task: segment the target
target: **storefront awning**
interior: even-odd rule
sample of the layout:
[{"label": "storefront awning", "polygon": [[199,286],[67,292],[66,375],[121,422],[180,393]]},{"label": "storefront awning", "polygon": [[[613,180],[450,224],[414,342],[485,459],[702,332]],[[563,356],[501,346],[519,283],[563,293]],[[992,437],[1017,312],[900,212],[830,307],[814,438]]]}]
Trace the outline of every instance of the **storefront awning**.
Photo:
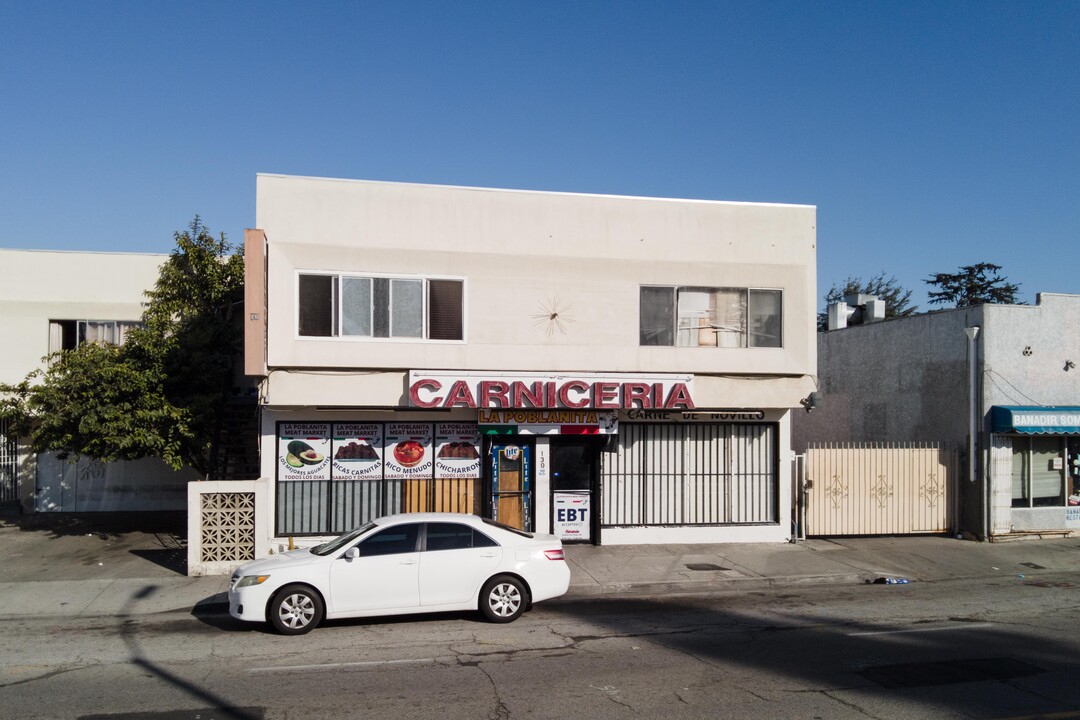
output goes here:
[{"label": "storefront awning", "polygon": [[1043,407],[1037,406],[992,406],[991,411],[992,433],[1046,434],[1080,434],[1080,407],[1070,406]]}]

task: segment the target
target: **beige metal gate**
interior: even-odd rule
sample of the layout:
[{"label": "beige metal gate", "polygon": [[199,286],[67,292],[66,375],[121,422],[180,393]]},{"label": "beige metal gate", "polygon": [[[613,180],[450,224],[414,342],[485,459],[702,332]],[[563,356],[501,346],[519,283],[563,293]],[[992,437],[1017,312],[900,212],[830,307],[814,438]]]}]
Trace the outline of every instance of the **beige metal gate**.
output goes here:
[{"label": "beige metal gate", "polygon": [[945,533],[954,525],[958,460],[956,450],[944,450],[936,443],[862,443],[858,444],[811,444],[806,454],[806,534],[810,536],[887,535]]}]

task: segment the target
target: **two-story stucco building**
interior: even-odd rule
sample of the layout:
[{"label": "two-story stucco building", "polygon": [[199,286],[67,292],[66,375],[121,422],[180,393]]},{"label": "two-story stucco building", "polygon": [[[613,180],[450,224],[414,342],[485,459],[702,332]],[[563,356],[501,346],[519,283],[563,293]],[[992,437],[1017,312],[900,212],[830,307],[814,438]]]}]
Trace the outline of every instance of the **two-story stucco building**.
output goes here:
[{"label": "two-story stucco building", "polygon": [[260,378],[262,479],[272,488],[264,511],[274,539],[335,534],[379,515],[405,511],[450,510],[481,514],[524,529],[556,533],[568,541],[619,543],[783,541],[791,537],[792,473],[790,410],[815,389],[816,209],[810,206],[625,197],[261,175],[257,179],[257,230],[247,230],[246,372]]}]

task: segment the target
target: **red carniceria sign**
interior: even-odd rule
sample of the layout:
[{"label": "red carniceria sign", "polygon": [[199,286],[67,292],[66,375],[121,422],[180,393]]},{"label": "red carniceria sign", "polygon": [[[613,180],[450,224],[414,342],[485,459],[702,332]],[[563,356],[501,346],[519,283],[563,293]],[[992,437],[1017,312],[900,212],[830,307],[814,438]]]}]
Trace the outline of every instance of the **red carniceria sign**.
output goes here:
[{"label": "red carniceria sign", "polygon": [[425,408],[491,408],[504,409],[525,408],[548,409],[566,408],[691,410],[695,408],[691,390],[692,378],[676,377],[629,379],[613,376],[509,377],[452,376],[448,374],[413,371],[410,375],[410,406]]}]

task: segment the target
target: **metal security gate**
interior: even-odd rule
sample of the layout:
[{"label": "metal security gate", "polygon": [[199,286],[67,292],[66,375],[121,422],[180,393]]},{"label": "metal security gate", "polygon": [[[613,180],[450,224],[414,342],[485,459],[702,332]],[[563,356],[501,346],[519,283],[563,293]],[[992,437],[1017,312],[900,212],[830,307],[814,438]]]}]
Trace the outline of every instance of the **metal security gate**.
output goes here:
[{"label": "metal security gate", "polygon": [[937,443],[874,443],[870,444],[830,444],[810,445],[806,455],[806,535],[814,536],[931,534],[948,532],[955,516],[958,455],[955,450],[945,450]]},{"label": "metal security gate", "polygon": [[602,527],[667,525],[674,526],[759,524],[776,522],[778,517],[778,461],[777,431],[775,424],[723,424],[707,423],[653,424],[623,423],[612,450],[601,454]]},{"label": "metal security gate", "polygon": [[19,497],[17,479],[18,464],[17,451],[17,439],[11,431],[7,421],[0,421],[0,504],[18,503]]}]

